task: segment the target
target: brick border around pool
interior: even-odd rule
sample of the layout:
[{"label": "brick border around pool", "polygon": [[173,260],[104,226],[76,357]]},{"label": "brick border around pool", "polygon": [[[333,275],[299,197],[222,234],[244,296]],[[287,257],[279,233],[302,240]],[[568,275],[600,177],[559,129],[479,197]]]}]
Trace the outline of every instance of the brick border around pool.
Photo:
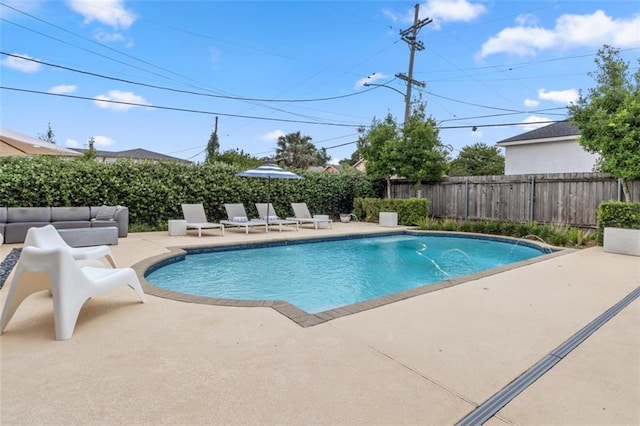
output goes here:
[{"label": "brick border around pool", "polygon": [[[191,295],[159,288],[149,283],[144,276],[160,267],[183,259],[189,251],[196,252],[219,251],[227,249],[239,249],[258,246],[278,245],[274,243],[260,243],[236,244],[228,246],[202,247],[168,247],[169,253],[151,257],[132,266],[140,280],[146,294],[154,296],[183,302],[232,307],[270,307],[302,327],[308,327],[316,325],[338,318],[357,313],[428,293],[479,279],[576,251],[573,249],[555,248],[555,251],[548,254],[454,279],[426,285],[385,296],[312,314],[308,313],[285,301],[279,300],[246,300],[217,298]],[[450,232],[435,232],[405,231],[398,234],[436,235],[459,236],[517,242],[523,240],[507,237],[479,234],[456,233]],[[300,243],[323,240],[328,238],[311,238],[288,243]],[[544,249],[546,247],[527,240],[527,243]],[[363,238],[375,236],[380,234],[359,235]]]}]

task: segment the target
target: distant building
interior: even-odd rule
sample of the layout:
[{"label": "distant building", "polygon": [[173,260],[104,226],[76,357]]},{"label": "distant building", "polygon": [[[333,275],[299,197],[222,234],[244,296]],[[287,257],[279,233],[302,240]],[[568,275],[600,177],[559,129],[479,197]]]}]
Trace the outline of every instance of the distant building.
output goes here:
[{"label": "distant building", "polygon": [[366,160],[365,159],[361,159],[353,165],[354,168],[359,171],[365,173]]},{"label": "distant building", "polygon": [[578,128],[567,120],[563,120],[498,142],[497,146],[505,148],[505,175],[586,172],[592,172],[599,156],[587,152],[579,143],[580,133]]},{"label": "distant building", "polygon": [[[192,162],[190,161],[139,148],[135,149],[122,151],[113,151],[95,150],[96,159],[95,160],[99,162],[114,162],[120,159],[128,159],[134,161],[173,161],[185,164],[192,164]],[[73,150],[83,154],[89,150],[87,149],[75,149]]]},{"label": "distant building", "polygon": [[325,172],[335,174],[341,173],[342,171],[342,166],[339,165],[329,164],[325,166],[312,166],[307,168],[308,171],[319,172]]}]

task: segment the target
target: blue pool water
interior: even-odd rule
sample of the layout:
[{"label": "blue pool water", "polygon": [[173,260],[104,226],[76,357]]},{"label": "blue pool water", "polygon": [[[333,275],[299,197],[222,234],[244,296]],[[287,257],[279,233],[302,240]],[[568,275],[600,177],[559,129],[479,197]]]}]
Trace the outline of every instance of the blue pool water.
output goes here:
[{"label": "blue pool water", "polygon": [[316,242],[294,243],[256,248],[238,249],[186,255],[184,260],[163,266],[147,275],[146,280],[158,287],[187,294],[220,298],[251,300],[284,300],[311,314],[371,299],[428,284],[450,279],[542,255],[542,250],[527,245],[486,239],[443,236],[402,235],[396,235]]}]

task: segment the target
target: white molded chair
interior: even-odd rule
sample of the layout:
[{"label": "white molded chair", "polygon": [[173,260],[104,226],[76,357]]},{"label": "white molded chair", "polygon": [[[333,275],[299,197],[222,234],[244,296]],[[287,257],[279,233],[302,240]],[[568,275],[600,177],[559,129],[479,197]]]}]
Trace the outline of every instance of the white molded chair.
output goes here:
[{"label": "white molded chair", "polygon": [[300,224],[307,223],[313,223],[315,229],[318,229],[320,223],[328,223],[332,229],[332,220],[327,218],[323,218],[313,217],[309,211],[306,203],[291,203],[292,208],[294,212],[295,217],[288,217],[287,220],[297,220]]},{"label": "white molded chair", "polygon": [[279,231],[282,232],[282,225],[295,225],[297,230],[299,230],[299,222],[295,220],[281,219],[276,213],[272,204],[270,203],[255,203],[256,208],[260,219],[267,221],[269,225],[279,225]]},{"label": "white molded chair", "polygon": [[202,204],[182,204],[183,216],[187,223],[187,229],[198,229],[198,237],[201,237],[202,229],[209,229],[220,228],[221,232],[221,235],[224,235],[224,224],[214,223],[208,221]]},{"label": "white molded chair", "polygon": [[137,276],[132,268],[110,268],[87,266],[82,267],[72,256],[68,250],[62,247],[42,248],[28,246],[23,248],[15,270],[0,319],[0,335],[4,332],[5,328],[19,306],[28,296],[34,293],[50,289],[53,300],[55,331],[56,340],[67,340],[72,336],[79,313],[85,302],[90,298],[122,285],[129,285],[135,292],[144,304],[145,296]]},{"label": "white molded chair", "polygon": [[71,254],[75,260],[97,260],[105,258],[113,268],[117,268],[113,252],[109,247],[105,245],[86,247],[72,247],[68,245],[60,235],[57,230],[53,225],[47,225],[42,227],[33,227],[28,230],[25,240],[24,246],[32,246],[40,248],[54,248],[58,247],[67,249]]},{"label": "white molded chair", "polygon": [[228,218],[227,220],[219,221],[226,226],[243,227],[245,228],[245,233],[248,234],[250,227],[259,226],[264,226],[267,233],[269,232],[266,220],[256,219],[249,219],[246,212],[243,204],[238,204],[228,203],[224,205]]}]

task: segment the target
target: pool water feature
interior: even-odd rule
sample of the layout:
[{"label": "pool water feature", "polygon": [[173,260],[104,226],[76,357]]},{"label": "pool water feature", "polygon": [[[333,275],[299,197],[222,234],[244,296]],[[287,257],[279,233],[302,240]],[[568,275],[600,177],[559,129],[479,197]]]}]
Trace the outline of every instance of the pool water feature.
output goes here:
[{"label": "pool water feature", "polygon": [[311,314],[316,313],[447,280],[543,255],[543,251],[533,244],[516,244],[489,238],[470,238],[457,236],[396,234],[383,236],[334,240],[292,242],[248,248],[229,247],[213,249],[209,252],[185,255],[183,260],[164,265],[147,274],[145,280],[157,287],[185,294],[217,298],[248,300],[283,300]]}]

